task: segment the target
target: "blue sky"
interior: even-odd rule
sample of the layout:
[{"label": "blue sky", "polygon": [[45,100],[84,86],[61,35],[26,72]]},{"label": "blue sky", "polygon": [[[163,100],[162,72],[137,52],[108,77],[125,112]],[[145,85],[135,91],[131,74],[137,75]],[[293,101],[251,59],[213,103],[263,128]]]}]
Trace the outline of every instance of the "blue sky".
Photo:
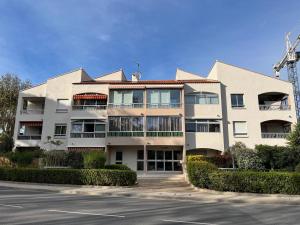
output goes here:
[{"label": "blue sky", "polygon": [[38,0],[0,0],[0,75],[9,72],[17,74],[24,79],[29,79],[36,84],[44,81],[51,76],[82,67],[93,77],[123,68],[128,77],[136,68],[135,61],[141,63],[142,79],[174,79],[176,67],[198,74],[206,76],[215,60],[219,60],[266,74],[272,75],[272,65],[280,59],[284,50],[284,34],[292,30],[294,38],[300,31],[300,1],[290,0],[288,5],[284,1],[266,0],[249,1],[227,0],[109,0]]}]

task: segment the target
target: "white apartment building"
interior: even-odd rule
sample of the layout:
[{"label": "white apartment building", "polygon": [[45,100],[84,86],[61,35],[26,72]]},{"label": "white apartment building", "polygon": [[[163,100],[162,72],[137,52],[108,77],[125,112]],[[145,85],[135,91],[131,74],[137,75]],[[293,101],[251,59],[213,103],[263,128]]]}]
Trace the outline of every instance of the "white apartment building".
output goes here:
[{"label": "white apartment building", "polygon": [[[87,150],[91,149],[107,151],[108,164],[126,164],[134,170],[147,172],[154,171],[166,172],[182,170],[182,161],[188,153],[199,153],[209,155],[221,154],[227,148],[240,140],[252,149],[257,144],[280,145],[286,145],[285,138],[297,121],[294,100],[292,84],[288,82],[217,61],[206,78],[177,69],[175,80],[138,80],[134,75],[132,80],[127,80],[122,70],[93,79],[82,69],[73,71],[48,79],[45,83],[20,92],[16,117],[14,139],[16,148],[25,149],[31,147],[39,147],[44,149],[71,150]],[[48,136],[53,140],[60,140],[61,144],[57,146],[47,143]]]}]

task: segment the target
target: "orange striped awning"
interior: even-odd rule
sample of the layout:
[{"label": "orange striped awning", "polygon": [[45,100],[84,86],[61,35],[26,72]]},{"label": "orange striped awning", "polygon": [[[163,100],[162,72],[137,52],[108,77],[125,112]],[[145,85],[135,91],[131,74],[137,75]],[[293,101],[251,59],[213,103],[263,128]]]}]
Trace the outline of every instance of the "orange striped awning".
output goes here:
[{"label": "orange striped awning", "polygon": [[39,127],[43,125],[43,122],[41,121],[22,121],[20,122],[21,126],[26,125],[24,126]]},{"label": "orange striped awning", "polygon": [[107,99],[107,95],[103,94],[77,94],[73,96],[73,99],[76,100],[84,99],[87,100],[93,99],[94,100],[105,100]]}]

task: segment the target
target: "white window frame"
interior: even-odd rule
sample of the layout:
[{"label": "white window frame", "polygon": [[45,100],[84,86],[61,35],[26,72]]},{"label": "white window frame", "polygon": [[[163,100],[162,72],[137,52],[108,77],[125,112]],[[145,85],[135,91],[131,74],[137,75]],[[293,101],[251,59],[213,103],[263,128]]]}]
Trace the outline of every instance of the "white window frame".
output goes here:
[{"label": "white window frame", "polygon": [[[245,101],[244,94],[242,93],[233,93],[230,95],[231,107],[234,109],[241,109],[245,108]],[[243,104],[244,105],[233,105],[232,98],[233,94],[234,95],[236,96],[236,100],[237,100],[237,95],[241,95],[242,96]]]},{"label": "white window frame", "polygon": [[[67,124],[65,123],[56,123],[54,127],[54,136],[55,138],[60,137],[66,137],[67,131]],[[56,127],[59,126],[60,126],[60,132],[59,134],[55,133],[56,131]],[[62,131],[62,127],[65,127],[65,132],[63,135],[61,132]]]},{"label": "white window frame", "polygon": [[[57,98],[56,108],[56,112],[60,113],[64,113],[68,112],[68,103],[69,99],[59,98],[58,100]],[[66,103],[65,107],[61,107],[62,104],[60,104],[60,101],[66,101],[67,105]]]},{"label": "white window frame", "polygon": [[[247,121],[233,121],[233,130],[234,136],[247,136],[248,134],[248,128]],[[244,123],[245,125],[245,132],[236,132],[236,125],[234,125],[238,123]]]}]

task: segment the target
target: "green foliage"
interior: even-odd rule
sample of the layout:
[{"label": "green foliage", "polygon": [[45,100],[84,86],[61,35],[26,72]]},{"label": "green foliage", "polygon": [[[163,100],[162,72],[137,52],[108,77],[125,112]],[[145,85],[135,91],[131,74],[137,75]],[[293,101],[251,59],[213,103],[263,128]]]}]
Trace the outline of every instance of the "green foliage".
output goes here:
[{"label": "green foliage", "polygon": [[105,169],[118,170],[131,170],[127,165],[119,164],[114,164],[110,165],[105,165],[104,167]]},{"label": "green foliage", "polygon": [[292,194],[300,194],[300,173],[280,172],[273,172],[251,171],[223,171],[214,169],[211,167],[207,168],[205,164],[198,162],[188,162],[187,166],[188,176],[191,183],[196,186],[202,188],[206,188],[221,191],[245,192],[262,193],[275,194],[273,193]]},{"label": "green foliage", "polygon": [[84,168],[83,157],[82,153],[81,152],[73,151],[68,151],[67,154],[67,165],[71,167],[72,168],[76,169],[80,169]]},{"label": "green foliage", "polygon": [[222,168],[227,168],[231,167],[232,163],[232,161],[231,156],[227,153],[226,153],[223,155],[210,156],[210,157],[202,155],[188,155],[187,157],[187,161],[206,161],[216,165],[217,167]]},{"label": "green foliage", "polygon": [[7,155],[7,156],[12,163],[13,163],[18,167],[27,167],[31,166],[35,157],[35,153],[32,151],[24,152],[20,152],[16,151],[18,152],[12,152],[8,154]]},{"label": "green foliage", "polygon": [[104,168],[104,165],[106,160],[105,153],[102,151],[90,151],[83,154],[84,162],[84,168],[89,169],[99,169]]},{"label": "green foliage", "polygon": [[65,151],[59,150],[51,150],[53,151],[49,151],[45,152],[45,153],[42,159],[42,165],[45,167],[64,167],[68,166],[67,162],[67,154]]},{"label": "green foliage", "polygon": [[266,169],[278,170],[279,169],[284,170],[293,171],[295,167],[300,161],[300,147],[293,147],[295,148],[289,147],[278,146],[260,145],[256,145],[255,149],[257,150],[257,154],[262,161]]},{"label": "green foliage", "polygon": [[4,156],[0,156],[0,167],[13,167],[13,163],[9,160],[10,159]]},{"label": "green foliage", "polygon": [[17,168],[0,168],[0,180],[10,181],[42,183],[63,184],[92,185],[113,186],[130,186],[135,184],[137,179],[136,172],[132,171],[119,170],[95,169],[39,169]]},{"label": "green foliage", "polygon": [[237,156],[237,161],[238,167],[241,169],[252,170],[261,170],[265,169],[265,168],[261,159],[255,151],[251,149],[246,148],[239,152],[239,153]]},{"label": "green foliage", "polygon": [[217,170],[217,167],[214,165],[208,162],[204,161],[188,161],[187,164],[187,170],[189,179],[195,186],[203,188],[208,188],[210,185],[209,176],[208,178],[210,172]]},{"label": "green foliage", "polygon": [[297,166],[295,168],[295,172],[300,172],[300,161]]},{"label": "green foliage", "polygon": [[0,153],[11,152],[13,148],[14,142],[13,143],[13,138],[10,136],[4,133],[3,132],[0,136]]},{"label": "green foliage", "polygon": [[300,145],[300,123],[297,123],[294,127],[291,132],[288,136],[287,138],[288,142],[288,145],[293,148],[295,147],[299,147]]}]

